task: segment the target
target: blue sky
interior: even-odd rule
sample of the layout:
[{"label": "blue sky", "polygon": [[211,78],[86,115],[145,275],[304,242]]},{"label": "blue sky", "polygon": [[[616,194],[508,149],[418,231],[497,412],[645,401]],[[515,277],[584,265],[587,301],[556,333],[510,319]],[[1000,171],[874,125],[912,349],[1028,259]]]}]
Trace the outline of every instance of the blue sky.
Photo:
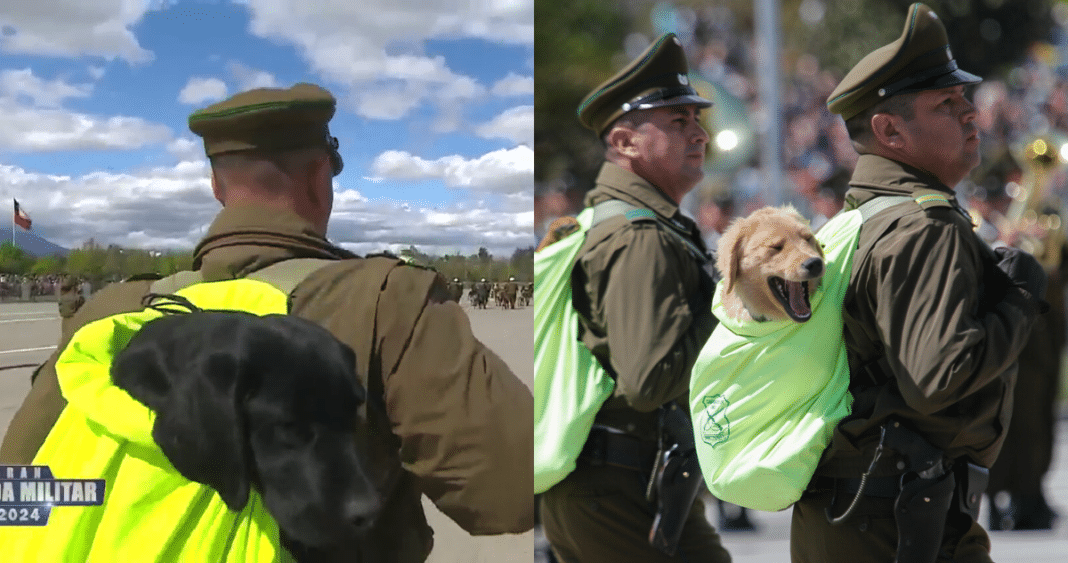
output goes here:
[{"label": "blue sky", "polygon": [[60,0],[46,3],[19,2],[0,8],[0,115],[0,202],[16,198],[32,217],[36,234],[72,248],[88,240],[149,249],[192,248],[219,208],[210,191],[209,173],[200,140],[189,132],[185,120],[190,113],[249,87],[288,87],[297,82],[314,82],[331,90],[340,102],[330,129],[340,142],[346,170],[335,180],[335,207],[328,238],[359,253],[416,246],[429,253],[473,253],[482,245],[500,257],[536,243],[533,232],[533,0],[345,1],[335,0]]}]

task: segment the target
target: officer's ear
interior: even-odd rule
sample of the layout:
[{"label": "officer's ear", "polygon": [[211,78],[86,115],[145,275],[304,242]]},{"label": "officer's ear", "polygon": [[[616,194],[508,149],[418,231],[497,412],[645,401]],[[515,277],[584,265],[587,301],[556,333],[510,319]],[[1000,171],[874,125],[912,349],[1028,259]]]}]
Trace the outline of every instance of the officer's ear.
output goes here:
[{"label": "officer's ear", "polygon": [[302,162],[300,171],[305,200],[311,204],[318,214],[328,217],[332,209],[333,195],[333,166],[329,154],[324,150],[315,150],[306,154]]},{"label": "officer's ear", "polygon": [[897,150],[903,148],[905,140],[898,125],[898,120],[902,118],[888,113],[877,113],[871,116],[870,121],[873,137],[878,145],[884,146],[891,149]]},{"label": "officer's ear", "polygon": [[218,202],[224,206],[225,206],[225,187],[214,168],[212,168],[211,177],[211,183],[213,195]]},{"label": "officer's ear", "polygon": [[621,120],[611,127],[609,131],[605,136],[605,140],[606,144],[610,150],[623,157],[630,159],[638,158],[639,154],[637,143],[637,131],[629,123]]}]

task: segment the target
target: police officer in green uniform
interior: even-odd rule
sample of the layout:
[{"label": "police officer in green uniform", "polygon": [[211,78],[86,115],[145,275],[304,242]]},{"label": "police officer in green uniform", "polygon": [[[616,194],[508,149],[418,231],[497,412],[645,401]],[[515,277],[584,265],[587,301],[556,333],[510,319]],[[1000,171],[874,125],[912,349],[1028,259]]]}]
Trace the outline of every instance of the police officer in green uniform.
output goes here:
[{"label": "police officer in green uniform", "polygon": [[829,111],[841,115],[860,155],[846,197],[846,210],[884,195],[904,198],[864,222],[844,304],[844,336],[848,351],[853,412],[839,423],[808,490],[794,506],[790,550],[794,563],[920,561],[990,562],[990,538],[976,520],[987,468],[996,460],[1004,440],[1012,406],[1018,356],[1044,303],[1040,299],[1045,281],[1041,267],[1031,255],[1010,250],[995,254],[974,234],[969,216],[959,206],[952,190],[980,161],[975,109],[965,94],[965,87],[981,79],[957,68],[943,24],[927,6],[916,3],[909,8],[901,37],[865,56],[847,75],[828,99]]},{"label": "police officer in green uniform", "polygon": [[544,533],[560,563],[596,563],[692,561],[725,562],[731,559],[705,515],[702,502],[689,500],[668,509],[679,512],[681,535],[673,556],[651,545],[650,532],[659,507],[645,496],[657,453],[663,407],[677,400],[685,406],[692,364],[716,324],[710,310],[711,277],[704,268],[708,258],[697,225],[679,212],[679,202],[701,179],[708,134],[700,126],[700,111],[712,104],[688,85],[686,56],[677,37],[669,33],[656,40],[641,56],[593,91],[577,110],[580,121],[604,140],[606,161],[584,203],[589,207],[613,200],[624,202],[632,212],[607,219],[591,228],[572,272],[573,303],[581,318],[581,339],[616,382],[616,390],[602,407],[574,472],[541,496],[540,507]]},{"label": "police officer in green uniform", "polygon": [[[212,168],[212,191],[223,207],[195,250],[194,267],[207,281],[239,278],[276,263],[299,257],[332,261],[304,278],[291,294],[291,313],[321,324],[354,350],[359,365],[355,376],[368,391],[369,444],[376,454],[394,461],[392,473],[374,476],[389,499],[360,554],[336,553],[333,560],[424,562],[433,544],[421,503],[424,494],[461,527],[473,534],[519,533],[534,527],[534,496],[516,493],[533,489],[533,399],[529,390],[496,355],[473,336],[469,322],[458,304],[450,300],[446,281],[440,275],[389,256],[358,257],[325,239],[333,200],[333,179],[343,167],[336,140],[327,129],[337,104],[330,92],[309,83],[286,89],[258,89],[244,92],[190,115],[190,130],[202,137]],[[14,417],[0,449],[0,463],[30,463],[65,404],[58,387],[53,354]],[[59,351],[68,343],[73,329],[120,312],[139,310],[152,281],[134,281],[106,286],[74,314],[72,328],[63,334]]]}]

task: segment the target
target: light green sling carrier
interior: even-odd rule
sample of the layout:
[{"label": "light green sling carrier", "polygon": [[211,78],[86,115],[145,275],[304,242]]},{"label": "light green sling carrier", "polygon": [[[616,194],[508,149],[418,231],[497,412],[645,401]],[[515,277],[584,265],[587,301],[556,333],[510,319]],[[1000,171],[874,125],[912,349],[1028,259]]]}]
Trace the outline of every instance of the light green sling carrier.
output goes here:
[{"label": "light green sling carrier", "polygon": [[712,307],[720,323],[698,356],[691,375],[690,406],[699,461],[708,489],[719,499],[750,508],[768,511],[784,510],[801,497],[838,422],[850,412],[849,369],[842,331],[843,302],[863,221],[890,206],[913,200],[908,197],[878,197],[851,211],[840,212],[815,234],[824,247],[826,269],[819,287],[810,298],[813,314],[805,324],[791,321],[740,321],[727,315],[722,302],[722,281],[717,287]]},{"label": "light green sling carrier", "polygon": [[[204,562],[221,563],[293,561],[280,544],[278,525],[267,511],[261,496],[252,489],[247,506],[239,513],[231,512],[212,488],[186,479],[174,469],[151,436],[155,414],[111,381],[111,362],[144,324],[164,314],[150,307],[140,311],[115,315],[91,323],[78,330],[55,364],[61,390],[68,403],[32,463],[49,467],[56,479],[105,479],[103,506],[53,506],[46,526],[0,528],[0,559],[13,562],[146,563]],[[154,283],[153,292],[178,294],[202,309],[240,310],[259,315],[287,312],[289,291],[314,270],[333,262],[327,260],[299,259],[277,263],[247,278],[199,284],[199,273],[188,272]]]},{"label": "light green sling carrier", "polygon": [[631,220],[655,219],[653,212],[616,200],[609,200],[583,210],[577,217],[580,227],[578,231],[535,253],[534,300],[535,317],[534,328],[535,363],[534,398],[534,493],[539,494],[547,490],[567,476],[576,466],[576,461],[587,439],[597,412],[614,390],[615,383],[588,349],[579,339],[579,316],[572,306],[571,272],[590,228],[608,218],[622,215]]}]

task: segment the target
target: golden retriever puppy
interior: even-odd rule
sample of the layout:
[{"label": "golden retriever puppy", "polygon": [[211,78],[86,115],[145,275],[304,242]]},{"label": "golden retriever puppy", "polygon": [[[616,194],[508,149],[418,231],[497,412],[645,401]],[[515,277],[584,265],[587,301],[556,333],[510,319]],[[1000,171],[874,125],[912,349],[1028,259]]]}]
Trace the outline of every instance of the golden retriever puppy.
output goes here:
[{"label": "golden retriever puppy", "polygon": [[797,322],[806,322],[812,315],[810,296],[818,287],[824,271],[823,250],[806,220],[791,206],[761,208],[746,217],[735,219],[724,233],[718,243],[716,264],[723,277],[723,290],[722,301],[729,316],[740,320],[770,321],[790,319]]},{"label": "golden retriever puppy", "polygon": [[581,228],[576,218],[568,216],[558,218],[551,223],[548,228],[546,234],[540,242],[535,251],[537,252],[577,231]]}]

